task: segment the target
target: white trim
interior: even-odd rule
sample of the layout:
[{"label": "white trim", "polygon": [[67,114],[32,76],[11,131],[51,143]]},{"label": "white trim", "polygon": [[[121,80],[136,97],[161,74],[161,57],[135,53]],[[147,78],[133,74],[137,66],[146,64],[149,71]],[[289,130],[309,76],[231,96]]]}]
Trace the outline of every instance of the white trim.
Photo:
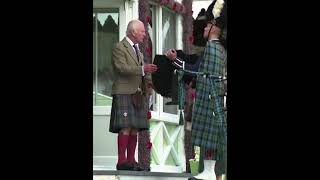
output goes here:
[{"label": "white trim", "polygon": [[139,19],[139,1],[137,0],[131,0],[132,2],[132,19]]},{"label": "white trim", "polygon": [[111,106],[93,106],[93,115],[96,116],[107,116],[109,115],[110,117],[111,113]]},{"label": "white trim", "polygon": [[[169,134],[168,130],[165,123],[163,122],[158,122],[151,130],[150,128],[151,134],[150,133],[151,142],[154,144],[156,137],[158,141],[156,146],[155,144],[152,149],[151,154],[152,157],[154,161],[153,164],[161,166],[169,166],[165,164],[167,159],[168,159],[169,155],[171,155],[174,161],[175,165],[182,169],[184,172],[185,168],[185,164],[184,166],[185,160],[182,158],[185,157],[184,152],[184,148],[180,146],[183,144],[182,136],[183,126],[177,126],[171,134]],[[178,142],[178,146],[176,150],[174,144]],[[168,146],[161,146],[164,144],[164,140],[166,145]],[[173,172],[178,172],[175,168]]]},{"label": "white trim", "polygon": [[[159,99],[158,103],[160,107],[159,108],[159,114],[158,119],[161,121],[167,122],[175,124],[178,124],[179,123],[179,110],[178,113],[178,114],[173,114],[165,112],[164,111],[164,106],[163,97],[161,95],[157,94],[157,95]],[[178,107],[176,108],[178,109]]]},{"label": "white trim", "polygon": [[182,138],[180,139],[182,140],[178,141],[178,146],[176,150],[179,152],[180,162],[181,162],[180,166],[182,167],[183,171],[186,171],[186,158],[185,149],[184,138],[185,136],[184,125],[180,126],[180,128],[181,128],[178,135],[178,138]]},{"label": "white trim", "polygon": [[164,119],[162,114],[163,114],[164,105],[163,98],[161,95],[157,94],[159,98],[159,117],[160,119]]},{"label": "white trim", "polygon": [[107,0],[109,1],[103,0],[93,0],[93,8],[111,8],[118,7],[123,5],[123,1],[115,0]]},{"label": "white trim", "polygon": [[118,157],[116,156],[93,156],[93,170],[116,170],[116,165]]},{"label": "white trim", "polygon": [[[93,115],[96,115],[94,116],[99,115],[97,116],[102,115],[110,115],[111,113],[111,106],[93,106]],[[112,97],[99,93],[98,94],[98,95],[106,98],[112,100]],[[95,92],[92,93],[95,94]]]},{"label": "white trim", "polygon": [[156,37],[157,49],[156,53],[159,54],[163,54],[162,51],[162,40],[161,42],[162,38],[162,8],[160,6],[156,6],[156,29],[157,27]]},{"label": "white trim", "polygon": [[160,114],[160,119],[163,119],[164,122],[170,122],[168,123],[178,124],[179,122],[179,117],[178,115],[162,112]]},{"label": "white trim", "polygon": [[[179,124],[179,120],[173,119],[172,117],[169,119],[165,119],[162,117],[163,118],[155,117],[151,117],[153,118],[149,121],[154,122],[161,122],[173,124],[178,125]],[[174,116],[172,115],[168,115],[167,117]]]},{"label": "white trim", "polygon": [[164,161],[163,163],[164,165],[166,160],[168,157],[170,153],[174,159],[174,161],[177,163],[175,164],[179,166],[181,165],[181,161],[179,157],[177,152],[174,147],[174,144],[177,139],[178,135],[181,130],[181,126],[180,126],[176,128],[170,138],[170,135],[165,125],[163,125],[164,137],[168,145],[163,156]]},{"label": "white trim", "polygon": [[151,171],[154,172],[159,172],[174,173],[182,173],[183,171],[182,167],[178,166],[174,166],[164,165],[166,166],[161,165],[157,165],[151,164],[150,167],[151,167]]},{"label": "white trim", "polygon": [[162,128],[162,122],[158,123],[157,125],[154,125],[156,126],[149,130],[151,131],[150,134],[151,140],[150,138],[151,142],[154,142],[155,136],[156,138],[158,131],[159,133],[161,126]]},{"label": "white trim", "polygon": [[159,154],[156,148],[152,148],[151,155],[153,158],[156,164],[161,164],[161,160],[157,157],[159,157]]},{"label": "white trim", "polygon": [[149,4],[153,5],[154,6],[159,6],[159,2],[157,1],[156,3],[155,0],[149,0]]},{"label": "white trim", "polygon": [[183,33],[182,20],[182,16],[180,14],[176,14],[176,49],[180,49],[183,50]]},{"label": "white trim", "polygon": [[126,25],[123,26],[123,24],[127,24],[127,20],[128,18],[129,20],[131,16],[130,15],[127,19],[126,12],[125,6],[128,2],[126,0],[125,4],[123,0],[93,0],[93,9],[114,8],[118,8],[119,10],[119,41],[121,41],[124,36],[125,38]]},{"label": "white trim", "polygon": [[[112,97],[102,94],[98,92],[98,96],[101,96],[111,100],[112,98]],[[95,91],[93,91],[93,94],[95,94]]]}]

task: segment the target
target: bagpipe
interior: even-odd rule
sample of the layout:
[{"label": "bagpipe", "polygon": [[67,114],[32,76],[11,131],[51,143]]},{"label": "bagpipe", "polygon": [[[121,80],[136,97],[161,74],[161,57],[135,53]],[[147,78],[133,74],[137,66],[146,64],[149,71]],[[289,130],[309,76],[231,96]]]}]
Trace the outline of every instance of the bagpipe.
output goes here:
[{"label": "bagpipe", "polygon": [[[164,97],[171,98],[173,102],[169,102],[165,105],[178,105],[178,92],[179,86],[177,70],[184,69],[184,65],[192,66],[191,70],[197,70],[200,61],[200,57],[195,54],[188,55],[182,52],[182,50],[177,50],[177,57],[174,61],[169,59],[164,55],[155,55],[154,59],[153,64],[157,65],[158,69],[156,73],[152,73],[152,81],[154,90],[159,94]],[[186,83],[192,80],[193,75],[184,75],[182,80]]]},{"label": "bagpipe", "polygon": [[[152,74],[152,79],[153,87],[156,92],[162,96],[173,99],[165,105],[178,105],[180,100],[182,101],[182,98],[179,99],[179,89],[181,94],[183,91],[183,84],[188,83],[197,77],[197,76],[202,75],[207,76],[211,78],[216,82],[220,81],[226,81],[228,77],[223,77],[221,76],[217,77],[204,72],[198,72],[199,65],[202,60],[202,56],[195,54],[186,54],[181,50],[177,50],[177,58],[173,60],[168,59],[165,55],[156,55],[154,59],[153,64],[157,65],[158,71]],[[225,96],[225,98],[227,94],[225,91],[224,94],[219,94],[219,96]],[[182,93],[180,96],[182,97]]]}]

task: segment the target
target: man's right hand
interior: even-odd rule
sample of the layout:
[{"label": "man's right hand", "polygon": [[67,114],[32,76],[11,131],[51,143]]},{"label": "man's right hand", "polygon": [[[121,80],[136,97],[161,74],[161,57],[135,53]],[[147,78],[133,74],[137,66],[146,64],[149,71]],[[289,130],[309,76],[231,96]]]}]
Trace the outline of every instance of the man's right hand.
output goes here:
[{"label": "man's right hand", "polygon": [[172,60],[176,59],[177,55],[177,53],[175,49],[169,49],[165,54],[167,58],[170,58],[168,59]]},{"label": "man's right hand", "polygon": [[152,73],[157,71],[157,66],[154,64],[144,64],[144,72],[147,73]]}]

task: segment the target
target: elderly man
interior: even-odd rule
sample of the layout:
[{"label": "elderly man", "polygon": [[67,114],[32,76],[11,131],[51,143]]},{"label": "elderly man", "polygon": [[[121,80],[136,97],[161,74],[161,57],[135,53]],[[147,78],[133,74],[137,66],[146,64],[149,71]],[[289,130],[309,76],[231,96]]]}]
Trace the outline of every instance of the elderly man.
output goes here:
[{"label": "elderly man", "polygon": [[150,78],[150,73],[157,71],[157,66],[153,64],[144,64],[143,55],[139,50],[139,43],[142,43],[146,33],[144,25],[140,20],[131,20],[127,27],[126,36],[122,41],[115,45],[112,52],[112,64],[115,74],[115,79],[112,88],[112,93],[113,97],[109,131],[113,133],[118,133],[118,155],[117,170],[141,170],[137,165],[137,163],[134,157],[137,141],[137,133],[142,130],[148,129],[149,125],[147,120],[146,85],[146,80]]}]

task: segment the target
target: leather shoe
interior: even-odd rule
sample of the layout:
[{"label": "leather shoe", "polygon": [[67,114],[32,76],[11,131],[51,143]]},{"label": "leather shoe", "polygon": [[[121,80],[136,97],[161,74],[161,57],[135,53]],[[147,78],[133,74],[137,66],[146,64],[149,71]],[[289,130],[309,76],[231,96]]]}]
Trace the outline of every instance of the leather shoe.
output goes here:
[{"label": "leather shoe", "polygon": [[137,162],[133,162],[135,163],[128,163],[129,166],[131,171],[142,171],[145,169],[140,168]]},{"label": "leather shoe", "polygon": [[131,170],[131,166],[129,166],[129,165],[126,161],[125,163],[119,164],[116,165],[116,169],[119,170]]}]

